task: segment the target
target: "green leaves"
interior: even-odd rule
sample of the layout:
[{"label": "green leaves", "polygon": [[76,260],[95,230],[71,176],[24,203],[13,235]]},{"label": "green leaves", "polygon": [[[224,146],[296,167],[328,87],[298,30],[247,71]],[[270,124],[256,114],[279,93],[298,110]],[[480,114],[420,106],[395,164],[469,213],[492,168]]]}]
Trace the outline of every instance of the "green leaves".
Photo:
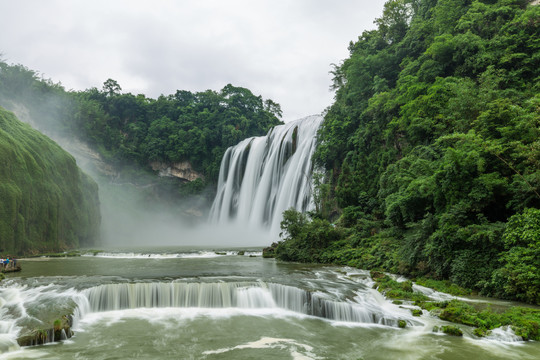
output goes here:
[{"label": "green leaves", "polygon": [[280,225],[282,230],[280,236],[285,240],[278,243],[274,253],[279,260],[306,262],[321,262],[321,253],[334,242],[339,240],[342,236],[341,231],[326,220],[317,218],[309,219],[307,215],[299,212],[291,208],[283,213],[283,219]]},{"label": "green leaves", "polygon": [[104,82],[102,89],[91,88],[81,92],[66,92],[61,86],[41,78],[37,73],[19,65],[8,65],[0,60],[0,105],[17,106],[23,104],[33,118],[53,124],[50,128],[60,129],[68,136],[79,137],[95,146],[104,158],[113,163],[136,163],[146,168],[151,161],[175,162],[189,161],[196,170],[203,173],[210,183],[217,181],[221,158],[226,148],[247,137],[264,135],[271,127],[280,123],[281,107],[271,100],[256,96],[248,89],[227,84],[220,92],[210,90],[194,93],[180,89],[173,95],[162,95],[155,100],[140,94],[123,93],[120,85],[116,80],[108,79]]},{"label": "green leaves", "polygon": [[499,289],[494,291],[502,291],[504,296],[509,297],[515,297],[523,301],[540,304],[540,209],[529,208],[524,210],[522,213],[512,216],[507,223],[506,229],[503,235],[503,239],[506,251],[502,253],[501,260],[504,264],[493,277],[494,286]]},{"label": "green leaves", "polygon": [[[319,145],[314,159],[327,169],[334,196],[343,213],[339,224],[355,229],[349,243],[334,258],[360,259],[368,250],[359,247],[375,242],[378,231],[390,234],[399,242],[400,270],[414,274],[426,274],[455,281],[462,285],[508,297],[537,301],[534,294],[525,295],[535,280],[532,265],[522,265],[531,259],[527,247],[515,244],[505,249],[502,238],[505,222],[526,207],[540,209],[540,106],[538,82],[540,75],[540,28],[537,21],[540,8],[519,0],[483,1],[413,1],[388,1],[376,30],[363,33],[350,47],[351,56],[333,70],[336,101],[329,109],[319,134]],[[366,224],[372,224],[373,234],[365,231]],[[373,264],[377,262],[356,260],[356,264]],[[506,252],[507,258],[498,255]]]}]

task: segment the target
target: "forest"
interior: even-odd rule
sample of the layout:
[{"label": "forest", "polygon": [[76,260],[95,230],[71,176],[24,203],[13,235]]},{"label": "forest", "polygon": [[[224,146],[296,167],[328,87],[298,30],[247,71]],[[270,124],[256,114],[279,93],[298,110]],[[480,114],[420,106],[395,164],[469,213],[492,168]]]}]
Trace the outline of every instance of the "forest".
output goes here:
[{"label": "forest", "polygon": [[159,96],[156,100],[141,94],[122,93],[121,85],[113,79],[107,79],[100,90],[95,87],[81,91],[68,91],[60,84],[44,78],[37,72],[22,65],[12,65],[0,60],[0,105],[8,109],[25,113],[38,129],[54,130],[64,136],[77,138],[87,143],[101,155],[112,166],[119,168],[127,164],[150,171],[149,162],[156,161],[170,163],[186,161],[197,171],[203,174],[204,178],[192,184],[185,184],[188,189],[182,190],[193,193],[217,181],[221,159],[226,149],[247,137],[264,135],[273,126],[280,124],[281,109],[279,104],[255,95],[248,89],[229,84],[219,91],[209,90],[195,93],[185,90],[177,90],[175,94]]},{"label": "forest", "polygon": [[282,224],[282,239],[266,252],[284,260],[343,264],[368,269],[376,269],[410,276],[446,280],[486,295],[540,304],[540,7],[525,0],[392,0],[385,3],[383,15],[375,21],[377,29],[365,32],[349,46],[350,57],[333,68],[335,103],[327,109],[318,137],[318,147],[313,159],[317,166],[315,210],[309,214],[301,214],[291,209],[285,212]]}]

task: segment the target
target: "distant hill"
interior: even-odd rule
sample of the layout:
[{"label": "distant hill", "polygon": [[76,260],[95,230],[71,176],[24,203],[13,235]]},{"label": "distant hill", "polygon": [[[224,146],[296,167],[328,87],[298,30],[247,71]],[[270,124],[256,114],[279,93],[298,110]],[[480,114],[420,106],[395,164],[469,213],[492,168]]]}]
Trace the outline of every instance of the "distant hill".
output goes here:
[{"label": "distant hill", "polygon": [[99,239],[100,212],[97,184],[78,168],[74,158],[58,146],[54,141],[20,121],[11,113],[0,107],[0,255],[19,255],[39,252],[58,251],[80,246],[92,246]]}]

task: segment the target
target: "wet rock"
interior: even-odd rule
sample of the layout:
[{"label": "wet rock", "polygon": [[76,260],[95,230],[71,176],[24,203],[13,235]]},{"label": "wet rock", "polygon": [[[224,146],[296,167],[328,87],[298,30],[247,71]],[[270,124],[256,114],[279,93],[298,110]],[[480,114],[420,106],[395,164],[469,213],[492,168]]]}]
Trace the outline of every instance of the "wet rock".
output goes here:
[{"label": "wet rock", "polygon": [[17,339],[19,346],[28,346],[41,345],[53,342],[57,342],[71,338],[74,334],[71,329],[72,323],[72,316],[62,316],[62,318],[55,320],[53,324],[52,328],[46,329],[35,329],[28,334],[22,336]]}]

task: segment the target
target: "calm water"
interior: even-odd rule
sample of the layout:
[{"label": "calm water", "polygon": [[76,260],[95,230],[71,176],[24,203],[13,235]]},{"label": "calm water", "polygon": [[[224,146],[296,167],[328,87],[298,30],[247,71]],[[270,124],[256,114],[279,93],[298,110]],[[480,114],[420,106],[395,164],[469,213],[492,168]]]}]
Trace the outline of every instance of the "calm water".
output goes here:
[{"label": "calm water", "polygon": [[[9,275],[0,290],[0,357],[11,359],[277,359],[538,359],[540,354],[540,345],[535,342],[513,342],[511,334],[504,331],[490,339],[478,339],[472,335],[472,329],[462,326],[466,336],[458,338],[432,333],[433,326],[445,323],[426,314],[413,318],[409,310],[392,304],[371,288],[373,284],[367,272],[350,268],[280,263],[272,259],[262,259],[257,249],[240,256],[233,251],[220,256],[211,251],[187,251],[183,249],[163,249],[151,252],[140,250],[119,251],[75,258],[21,260],[23,272]],[[64,314],[74,314],[75,337],[63,342],[19,349],[14,343],[17,335],[36,327],[51,327],[54,319]],[[409,325],[404,330],[397,327],[397,320],[405,320]]]}]

